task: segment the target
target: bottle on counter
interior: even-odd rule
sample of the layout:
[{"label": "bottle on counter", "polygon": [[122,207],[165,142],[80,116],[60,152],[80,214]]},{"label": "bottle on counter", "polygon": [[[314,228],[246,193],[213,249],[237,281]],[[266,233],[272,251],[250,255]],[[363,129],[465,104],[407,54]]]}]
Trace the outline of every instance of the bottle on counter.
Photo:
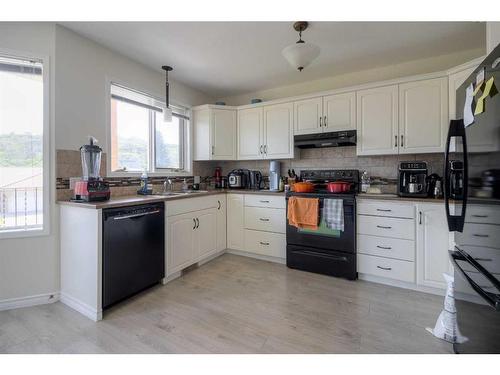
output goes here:
[{"label": "bottle on counter", "polygon": [[363,171],[361,178],[361,191],[365,193],[367,192],[370,187],[370,175],[369,177],[367,170]]},{"label": "bottle on counter", "polygon": [[144,171],[141,176],[140,179],[140,188],[137,192],[138,194],[143,195],[151,195],[152,193],[152,187],[149,187],[148,182],[148,176],[146,171]]}]

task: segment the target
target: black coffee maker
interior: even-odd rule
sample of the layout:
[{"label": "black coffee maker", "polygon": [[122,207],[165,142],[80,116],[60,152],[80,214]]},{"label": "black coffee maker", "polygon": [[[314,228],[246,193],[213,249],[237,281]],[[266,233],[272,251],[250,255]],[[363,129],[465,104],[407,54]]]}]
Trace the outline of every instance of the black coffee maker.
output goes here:
[{"label": "black coffee maker", "polygon": [[427,195],[426,180],[428,171],[426,162],[420,161],[413,162],[411,161],[404,161],[400,163],[398,170],[398,177],[399,181],[398,188],[398,195],[402,197],[426,197]]},{"label": "black coffee maker", "polygon": [[464,166],[462,161],[458,160],[450,160],[449,163],[449,197],[452,199],[456,199],[458,200],[463,199],[464,187]]},{"label": "black coffee maker", "polygon": [[254,171],[250,171],[250,188],[255,190],[259,190],[262,189],[263,179],[262,173],[259,171],[258,171],[252,170]]}]

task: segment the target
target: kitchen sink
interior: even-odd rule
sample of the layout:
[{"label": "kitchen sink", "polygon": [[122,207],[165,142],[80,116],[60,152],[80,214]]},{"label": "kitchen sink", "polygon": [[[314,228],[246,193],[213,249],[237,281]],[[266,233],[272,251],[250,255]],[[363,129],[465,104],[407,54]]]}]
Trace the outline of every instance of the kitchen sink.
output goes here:
[{"label": "kitchen sink", "polygon": [[184,191],[168,191],[156,193],[154,195],[167,196],[171,196],[188,195],[190,194],[205,193],[209,191],[205,190],[186,190]]}]

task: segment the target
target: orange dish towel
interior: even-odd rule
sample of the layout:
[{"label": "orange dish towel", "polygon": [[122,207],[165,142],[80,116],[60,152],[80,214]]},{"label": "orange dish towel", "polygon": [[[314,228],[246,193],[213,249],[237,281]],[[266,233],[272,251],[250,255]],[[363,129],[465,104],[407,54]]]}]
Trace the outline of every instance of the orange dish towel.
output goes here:
[{"label": "orange dish towel", "polygon": [[288,210],[287,215],[289,224],[298,228],[314,230],[318,230],[319,204],[319,198],[301,198],[291,196],[288,201]]}]

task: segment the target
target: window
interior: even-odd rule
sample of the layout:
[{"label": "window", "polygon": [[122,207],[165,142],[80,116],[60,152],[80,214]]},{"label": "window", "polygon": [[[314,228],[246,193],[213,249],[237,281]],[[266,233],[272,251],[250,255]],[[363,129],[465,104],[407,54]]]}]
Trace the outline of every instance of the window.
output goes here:
[{"label": "window", "polygon": [[173,111],[172,121],[168,122],[164,121],[162,108],[164,104],[152,97],[134,90],[112,83],[111,92],[111,172],[125,172],[138,173],[146,170],[150,173],[163,173],[185,171],[187,155],[187,123],[189,119],[185,114],[185,110],[178,107],[172,107]]},{"label": "window", "polygon": [[44,191],[44,174],[49,171],[44,170],[44,165],[47,161],[44,155],[44,140],[47,136],[44,131],[46,104],[44,100],[44,88],[43,65],[42,61],[30,61],[23,59],[0,55],[0,236],[15,232],[38,231],[43,230],[46,195]]}]

